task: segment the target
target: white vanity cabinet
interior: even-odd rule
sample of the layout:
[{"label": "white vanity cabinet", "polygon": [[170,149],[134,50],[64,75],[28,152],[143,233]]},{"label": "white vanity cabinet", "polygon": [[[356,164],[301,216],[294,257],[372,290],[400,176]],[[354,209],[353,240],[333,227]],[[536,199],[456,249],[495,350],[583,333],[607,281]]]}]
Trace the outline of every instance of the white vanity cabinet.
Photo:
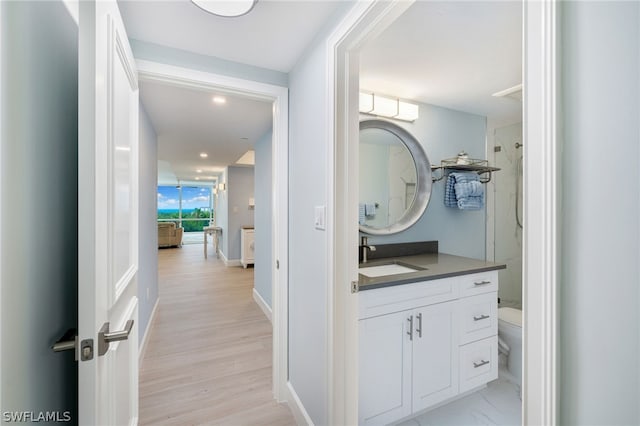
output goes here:
[{"label": "white vanity cabinet", "polygon": [[255,233],[254,228],[250,227],[243,227],[241,230],[241,263],[245,269],[250,264],[254,264],[255,260]]},{"label": "white vanity cabinet", "polygon": [[487,273],[466,275],[359,292],[360,317],[359,326],[359,425],[381,425],[394,422],[454,398],[461,393],[477,388],[497,378],[497,270]]},{"label": "white vanity cabinet", "polygon": [[456,335],[457,325],[457,307],[455,302],[446,302],[420,308],[414,311],[413,356],[412,370],[413,412],[420,411],[456,395],[458,391],[458,352]]},{"label": "white vanity cabinet", "polygon": [[403,311],[367,319],[360,322],[359,333],[360,337],[359,388],[359,400],[360,424],[385,424],[409,415],[412,408],[411,396],[412,392],[411,383],[412,342],[407,334],[410,328],[408,321],[411,315],[411,311]]}]

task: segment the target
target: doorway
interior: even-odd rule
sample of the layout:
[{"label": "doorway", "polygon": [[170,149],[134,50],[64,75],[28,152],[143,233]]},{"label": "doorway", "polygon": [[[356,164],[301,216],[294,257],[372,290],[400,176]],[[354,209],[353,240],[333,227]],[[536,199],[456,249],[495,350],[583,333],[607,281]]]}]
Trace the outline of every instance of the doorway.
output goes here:
[{"label": "doorway", "polygon": [[[555,225],[558,217],[557,186],[557,139],[555,107],[557,74],[556,45],[557,5],[527,2],[524,6],[523,84],[525,88],[523,106],[524,114],[524,214],[525,220],[523,289],[524,325],[524,361],[523,420],[525,424],[554,424],[556,416],[556,349],[557,239]],[[357,296],[345,288],[345,283],[358,282],[357,261],[349,257],[357,248],[357,174],[358,108],[358,52],[365,42],[373,39],[411,6],[409,2],[393,5],[377,3],[355,8],[329,40],[328,61],[336,71],[335,78],[329,82],[335,84],[335,137],[333,145],[335,156],[331,198],[335,208],[335,231],[332,246],[333,291],[337,308],[331,322],[331,343],[335,346],[331,375],[335,380],[331,393],[330,416],[335,423],[357,422],[357,386],[358,380],[357,317],[358,307]],[[347,378],[342,383],[337,380],[341,375]],[[528,144],[527,140],[536,140],[537,144]],[[340,218],[352,218],[346,224]],[[344,335],[352,337],[344,342]]]},{"label": "doorway", "polygon": [[[273,395],[278,402],[284,401],[287,378],[287,293],[288,289],[286,272],[288,267],[287,245],[288,241],[287,215],[288,195],[288,88],[203,72],[146,61],[137,61],[140,81],[161,83],[174,87],[202,90],[268,102],[272,105],[272,158],[271,162],[272,178],[271,211],[273,219],[270,232],[272,239],[270,257],[267,261],[270,267],[272,286],[271,290],[273,335],[272,343],[273,349],[273,370],[272,375]],[[223,177],[216,181],[218,191],[225,191],[219,184],[230,185]],[[246,199],[246,207],[249,208],[250,200]]]}]

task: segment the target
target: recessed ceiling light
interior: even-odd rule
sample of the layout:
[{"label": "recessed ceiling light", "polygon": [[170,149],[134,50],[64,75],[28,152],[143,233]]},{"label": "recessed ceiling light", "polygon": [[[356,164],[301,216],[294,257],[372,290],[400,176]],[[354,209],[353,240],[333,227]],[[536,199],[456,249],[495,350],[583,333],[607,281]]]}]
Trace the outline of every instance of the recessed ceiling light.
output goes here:
[{"label": "recessed ceiling light", "polygon": [[221,96],[216,96],[214,97],[213,98],[213,102],[217,104],[225,104],[227,99]]},{"label": "recessed ceiling light", "polygon": [[209,0],[191,0],[193,4],[194,4],[203,10],[214,15],[224,17],[236,17],[244,15],[250,12],[258,1],[256,0],[237,0],[231,1]]},{"label": "recessed ceiling light", "polygon": [[201,169],[197,169],[196,172],[198,173],[202,173],[202,170]]},{"label": "recessed ceiling light", "polygon": [[207,158],[208,156],[209,155],[205,152],[203,152],[199,154],[201,158]]},{"label": "recessed ceiling light", "polygon": [[195,180],[200,180],[200,178],[199,177],[195,177]]},{"label": "recessed ceiling light", "polygon": [[250,138],[246,137],[242,137],[239,139],[243,140],[247,140]]}]

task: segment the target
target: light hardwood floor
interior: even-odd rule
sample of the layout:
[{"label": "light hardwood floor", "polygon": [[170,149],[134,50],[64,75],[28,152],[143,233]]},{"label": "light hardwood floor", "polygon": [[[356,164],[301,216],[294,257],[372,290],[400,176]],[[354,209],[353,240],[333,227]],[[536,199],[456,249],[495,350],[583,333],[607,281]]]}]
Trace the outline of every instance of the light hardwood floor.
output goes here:
[{"label": "light hardwood floor", "polygon": [[252,295],[254,272],[252,268],[227,267],[214,256],[204,259],[202,245],[185,245],[181,248],[159,249],[159,281],[160,301],[156,318],[150,332],[148,344],[140,370],[139,395],[140,425],[294,425],[295,421],[287,405],[277,404],[272,395],[272,333],[271,324],[254,301]]}]

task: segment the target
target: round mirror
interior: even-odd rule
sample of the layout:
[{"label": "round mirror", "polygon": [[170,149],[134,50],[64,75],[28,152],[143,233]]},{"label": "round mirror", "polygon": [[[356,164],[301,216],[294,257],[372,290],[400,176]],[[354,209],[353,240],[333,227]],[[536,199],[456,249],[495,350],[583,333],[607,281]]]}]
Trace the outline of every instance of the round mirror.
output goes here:
[{"label": "round mirror", "polygon": [[430,163],[420,143],[407,131],[393,123],[381,120],[365,120],[360,123],[359,152],[359,222],[361,231],[372,235],[386,235],[400,232],[410,227],[422,216],[429,202],[432,181]]}]

